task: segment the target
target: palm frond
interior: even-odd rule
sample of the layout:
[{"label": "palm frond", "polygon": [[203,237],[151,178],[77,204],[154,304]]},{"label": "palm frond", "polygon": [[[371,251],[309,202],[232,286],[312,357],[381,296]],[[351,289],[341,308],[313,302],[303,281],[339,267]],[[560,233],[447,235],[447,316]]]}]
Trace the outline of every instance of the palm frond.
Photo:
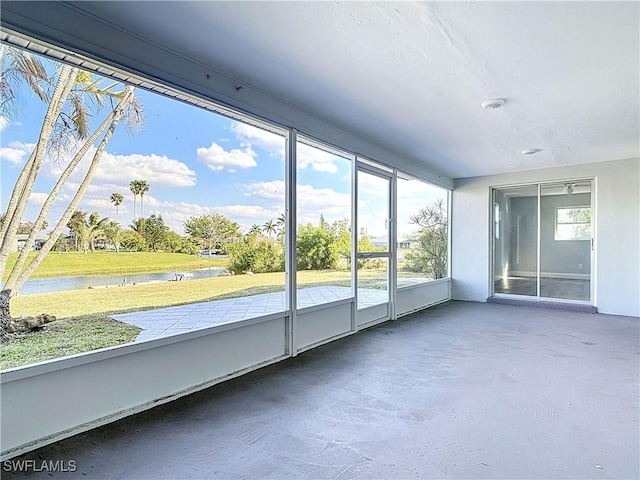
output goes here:
[{"label": "palm frond", "polygon": [[77,94],[73,94],[70,96],[71,104],[71,110],[70,117],[73,123],[73,128],[78,137],[85,140],[90,134],[89,127],[89,116],[82,100]]}]

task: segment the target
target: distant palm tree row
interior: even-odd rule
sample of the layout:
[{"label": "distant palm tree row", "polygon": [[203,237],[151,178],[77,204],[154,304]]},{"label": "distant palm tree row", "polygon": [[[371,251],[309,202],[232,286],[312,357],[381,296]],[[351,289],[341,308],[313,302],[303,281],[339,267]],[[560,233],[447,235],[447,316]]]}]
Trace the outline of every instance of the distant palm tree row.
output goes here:
[{"label": "distant palm tree row", "polygon": [[[136,218],[136,201],[139,194],[140,197],[140,216],[143,216],[143,202],[144,194],[148,192],[150,188],[150,186],[148,182],[144,180],[134,180],[130,182],[129,187],[134,196],[134,208],[133,215],[134,221]],[[116,222],[118,221],[118,217],[119,207],[124,201],[124,196],[119,193],[113,193],[110,197],[110,202],[115,205],[116,211]]]},{"label": "distant palm tree row", "polygon": [[277,237],[282,237],[284,234],[286,219],[285,214],[281,214],[276,220],[270,219],[265,224],[261,226],[257,224],[253,224],[250,228],[248,233],[251,235],[257,235],[263,233],[267,235],[271,240],[273,233],[277,234]]}]

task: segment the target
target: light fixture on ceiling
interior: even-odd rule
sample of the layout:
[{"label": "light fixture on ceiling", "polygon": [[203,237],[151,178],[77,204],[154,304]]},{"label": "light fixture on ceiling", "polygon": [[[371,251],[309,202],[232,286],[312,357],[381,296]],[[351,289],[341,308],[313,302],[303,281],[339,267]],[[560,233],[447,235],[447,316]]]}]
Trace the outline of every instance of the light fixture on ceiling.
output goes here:
[{"label": "light fixture on ceiling", "polygon": [[537,153],[541,151],[540,149],[535,148],[531,149],[526,149],[520,152],[524,155],[532,155]]},{"label": "light fixture on ceiling", "polygon": [[563,191],[568,195],[571,195],[574,191],[574,184],[570,183],[566,183],[565,182]]},{"label": "light fixture on ceiling", "polygon": [[504,99],[500,98],[496,98],[494,99],[490,99],[485,101],[481,104],[483,108],[488,109],[495,109],[499,108],[504,105],[505,101]]}]

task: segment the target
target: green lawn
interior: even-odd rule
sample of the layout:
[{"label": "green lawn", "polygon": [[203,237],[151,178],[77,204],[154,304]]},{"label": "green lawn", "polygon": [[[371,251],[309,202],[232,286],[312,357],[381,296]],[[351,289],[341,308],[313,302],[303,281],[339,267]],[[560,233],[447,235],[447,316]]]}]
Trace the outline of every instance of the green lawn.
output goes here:
[{"label": "green lawn", "polygon": [[[31,278],[42,278],[97,275],[113,275],[143,273],[149,273],[194,270],[210,267],[225,267],[228,261],[223,258],[210,258],[184,254],[152,252],[122,252],[118,254],[113,251],[97,251],[84,254],[77,252],[50,252],[36,270]],[[12,253],[9,257],[3,280],[6,279],[17,258],[18,253]],[[35,256],[36,252],[30,252],[28,261]]]},{"label": "green lawn", "polygon": [[[5,369],[92,350],[132,342],[140,332],[139,328],[120,323],[110,318],[110,314],[169,306],[253,295],[284,290],[285,275],[281,272],[263,274],[227,276],[185,281],[96,289],[72,290],[29,295],[19,295],[11,299],[11,316],[35,315],[45,313],[57,316],[59,320],[46,325],[44,329],[38,332],[9,335],[9,342],[0,347],[0,369]],[[302,271],[297,273],[299,288],[323,285],[350,286],[350,271],[324,271]],[[382,288],[379,271],[373,270],[363,270],[359,273],[361,287]]]}]

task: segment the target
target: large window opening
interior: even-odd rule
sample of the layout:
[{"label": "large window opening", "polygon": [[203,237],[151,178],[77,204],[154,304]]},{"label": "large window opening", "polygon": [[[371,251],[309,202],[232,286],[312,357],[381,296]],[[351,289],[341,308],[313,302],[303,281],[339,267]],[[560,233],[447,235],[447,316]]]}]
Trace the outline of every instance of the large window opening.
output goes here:
[{"label": "large window opening", "polygon": [[[6,57],[32,62],[38,77],[29,79],[2,71],[8,87],[0,114],[2,177],[1,206],[8,259],[2,280],[14,288],[10,303],[12,317],[37,317],[44,312],[58,319],[28,331],[18,325],[8,334],[11,340],[0,347],[0,370],[123,344],[138,343],[262,317],[295,318],[294,310],[335,303],[352,327],[336,323],[332,335],[342,334],[391,317],[396,286],[415,285],[447,276],[447,191],[414,179],[398,178],[395,169],[356,156],[306,136],[149,82],[101,67],[111,78],[4,44]],[[10,211],[11,195],[23,170],[37,150],[41,163],[22,212]],[[42,126],[57,84],[69,87],[56,104],[62,105],[49,136],[42,136]],[[305,318],[306,346],[329,339],[313,315]],[[67,52],[59,56],[74,64],[83,64],[82,58]],[[295,226],[288,221],[286,211],[295,208]],[[21,277],[21,272],[37,257],[37,265]],[[295,244],[295,262],[287,249]],[[17,217],[14,235],[9,225]],[[295,268],[295,275],[286,275],[287,268]],[[112,136],[103,136],[112,125]]]},{"label": "large window opening", "polygon": [[[3,282],[8,280],[23,255],[26,267],[46,248],[52,248],[25,282],[12,282],[11,316],[37,316],[45,312],[60,319],[37,333],[11,332],[12,341],[2,347],[2,368],[119,344],[148,340],[285,310],[284,239],[283,223],[285,191],[284,172],[285,131],[232,119],[184,102],[108,79],[92,72],[72,70],[59,62],[3,45],[10,59],[25,59],[44,68],[38,79],[42,99],[17,76],[14,85],[16,111],[2,111],[2,212],[6,212],[16,181],[38,143],[44,148],[39,171],[10,247]],[[41,137],[41,127],[56,85],[66,81],[71,87],[49,139]],[[113,112],[129,88],[134,93],[111,137],[106,141],[89,138]],[[42,217],[41,210],[64,171],[78,156],[82,158]],[[159,309],[198,302],[199,309],[185,316],[177,309]],[[85,181],[88,187],[75,206],[69,204]],[[86,176],[93,159],[95,169],[90,179]],[[60,77],[66,70],[69,80]]]},{"label": "large window opening", "polygon": [[297,297],[298,309],[352,297],[351,272],[351,232],[352,228],[351,201],[351,160],[348,154],[327,146],[303,136],[298,136],[296,155],[297,160],[296,171],[297,182],[296,191],[297,217],[296,248],[297,280]]},{"label": "large window opening", "polygon": [[420,180],[407,177],[399,177],[397,183],[398,226],[397,241],[397,264],[398,288],[449,277],[448,255],[448,191]]}]

